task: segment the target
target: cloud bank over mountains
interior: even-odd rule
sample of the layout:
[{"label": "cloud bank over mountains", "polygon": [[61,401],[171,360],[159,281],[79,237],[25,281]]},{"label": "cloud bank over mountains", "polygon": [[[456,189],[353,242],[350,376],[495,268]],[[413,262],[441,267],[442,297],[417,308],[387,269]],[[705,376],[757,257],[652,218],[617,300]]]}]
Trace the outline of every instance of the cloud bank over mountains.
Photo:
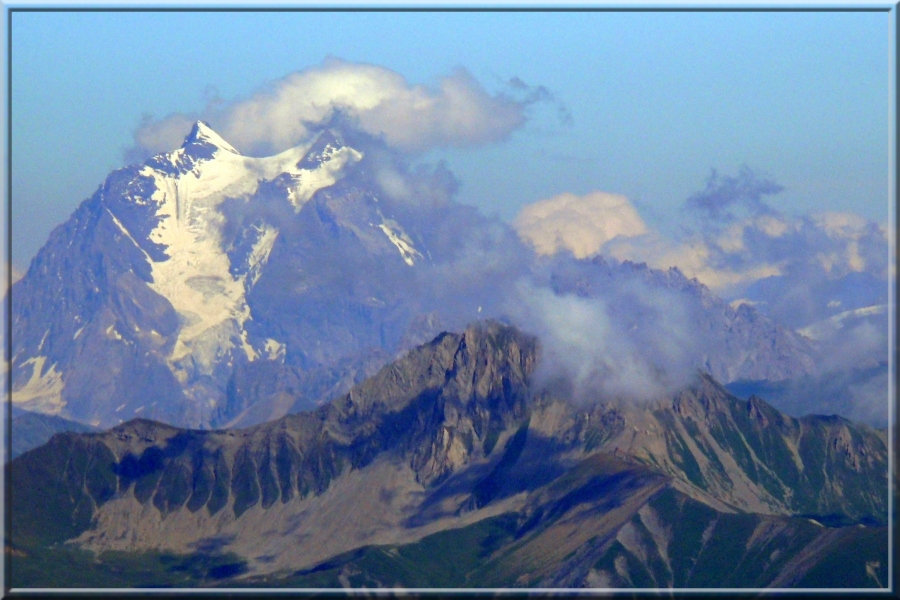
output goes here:
[{"label": "cloud bank over mountains", "polygon": [[[598,191],[582,196],[563,194],[524,207],[514,222],[520,238],[541,255],[582,258],[598,255],[645,263],[660,270],[676,267],[685,275],[700,281],[735,307],[745,303],[815,341],[816,366],[809,376],[764,392],[806,412],[837,412],[874,423],[886,422],[887,364],[890,359],[888,290],[896,269],[891,252],[893,244],[887,227],[851,213],[826,211],[809,215],[789,215],[775,200],[784,189],[776,182],[745,167],[735,175],[721,175],[714,170],[703,189],[685,200],[681,213],[685,217],[679,235],[667,236],[647,225],[626,197]],[[651,302],[658,289],[628,299],[611,290],[585,304],[580,298],[551,298],[561,313],[552,313],[546,291],[534,290],[523,296],[522,308],[548,341],[548,353],[557,371],[565,372],[576,387],[645,393],[638,382],[668,390],[691,374],[659,340],[672,340],[687,353],[696,353],[697,338],[683,333],[692,329],[681,303],[675,295],[654,307]],[[621,321],[610,318],[607,307],[624,303],[643,313],[642,319],[658,334],[651,341],[621,326]],[[588,361],[572,361],[570,355],[588,356]]]},{"label": "cloud bank over mountains", "polygon": [[247,154],[273,153],[307,141],[317,130],[336,120],[342,120],[362,132],[381,139],[390,147],[405,152],[421,152],[437,147],[466,147],[502,140],[524,124],[527,105],[551,100],[552,96],[544,87],[531,87],[515,77],[510,81],[505,92],[492,95],[463,67],[440,78],[435,86],[413,85],[401,75],[384,67],[329,58],[320,65],[291,73],[245,99],[227,103],[212,102],[199,114],[172,114],[160,120],[147,119],[134,134],[136,148],[130,153],[135,156],[148,155],[176,147],[197,118],[206,120],[238,149]]},{"label": "cloud bank over mountains", "polygon": [[[890,275],[887,228],[852,214],[829,212],[805,216],[788,216],[774,200],[785,189],[771,178],[743,166],[735,175],[711,173],[703,188],[686,199],[682,210],[687,224],[679,237],[665,236],[648,225],[627,197],[598,190],[581,195],[564,192],[523,207],[513,224],[519,235],[541,255],[567,251],[579,259],[601,253],[621,260],[635,260],[660,268],[675,266],[725,297],[767,304],[767,312],[780,319],[800,311],[811,316],[807,322],[788,319],[795,328],[860,305],[832,293],[832,311],[809,310],[810,301],[803,301],[804,287],[819,295],[831,283],[856,274],[884,281]],[[319,64],[287,75],[246,98],[230,102],[214,100],[196,114],[173,114],[159,120],[147,119],[134,134],[135,146],[129,153],[133,160],[176,147],[197,117],[205,119],[244,154],[269,154],[307,141],[324,127],[335,124],[377,141],[369,155],[377,186],[386,194],[415,203],[436,196],[422,187],[441,189],[444,197],[453,197],[459,184],[447,169],[428,167],[414,178],[405,157],[439,147],[467,147],[503,141],[527,121],[527,108],[534,103],[556,103],[562,122],[571,122],[571,115],[546,87],[529,85],[514,76],[501,93],[491,94],[464,69],[458,69],[429,86],[412,84],[400,74],[382,66],[351,62],[331,57]],[[789,280],[797,284],[791,291],[773,282]],[[760,288],[779,287],[778,293],[760,292]]]},{"label": "cloud bank over mountains", "polygon": [[668,237],[648,227],[626,197],[598,191],[582,196],[563,194],[524,207],[514,222],[519,235],[543,255],[567,251],[580,258],[599,253],[664,269],[675,266],[724,297],[765,304],[765,311],[797,328],[841,311],[862,307],[865,299],[842,297],[837,285],[847,277],[885,282],[885,297],[871,297],[872,304],[886,302],[886,283],[896,269],[890,261],[888,228],[854,214],[834,212],[795,216],[785,213],[765,198],[782,192],[781,185],[744,167],[734,176],[711,175],[704,189],[686,199],[682,213],[687,217],[680,236]]}]

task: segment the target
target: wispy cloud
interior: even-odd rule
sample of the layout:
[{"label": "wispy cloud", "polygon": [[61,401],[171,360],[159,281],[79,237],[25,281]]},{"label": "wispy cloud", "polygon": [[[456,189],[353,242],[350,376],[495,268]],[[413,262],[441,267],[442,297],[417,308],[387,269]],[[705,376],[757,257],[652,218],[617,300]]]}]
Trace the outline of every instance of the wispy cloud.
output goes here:
[{"label": "wispy cloud", "polygon": [[704,340],[694,334],[691,303],[681,294],[648,284],[622,270],[611,270],[612,279],[595,292],[585,295],[554,289],[550,286],[527,279],[517,281],[508,309],[515,322],[538,336],[542,344],[542,356],[537,375],[539,382],[569,387],[572,398],[583,403],[613,397],[634,401],[658,399],[686,385],[696,376],[702,360]]},{"label": "wispy cloud", "polygon": [[784,188],[766,176],[759,175],[744,165],[735,176],[721,175],[713,169],[704,189],[690,196],[686,202],[687,207],[696,211],[700,214],[717,222],[730,221],[742,214],[759,215],[771,212],[771,208],[765,201],[763,197],[781,192]]},{"label": "wispy cloud", "polygon": [[523,94],[521,101],[526,104],[543,103],[550,103],[556,107],[558,117],[561,123],[565,125],[572,125],[574,122],[571,112],[567,106],[560,100],[546,87],[541,85],[535,86],[526,84],[523,80],[518,77],[513,77],[508,81],[508,86],[517,92]]},{"label": "wispy cloud", "polygon": [[418,152],[437,147],[465,147],[503,140],[526,122],[526,108],[531,104],[548,100],[552,96],[545,88],[529,86],[516,79],[500,93],[491,94],[467,71],[461,68],[439,79],[435,86],[413,85],[401,75],[384,67],[329,58],[320,65],[289,74],[245,99],[229,103],[215,99],[201,112],[194,114],[173,114],[159,120],[146,119],[135,134],[136,151],[148,154],[178,147],[192,120],[203,117],[241,152],[253,154],[277,151],[304,142],[316,129],[338,120],[372,136],[380,138],[389,146],[405,152]]}]

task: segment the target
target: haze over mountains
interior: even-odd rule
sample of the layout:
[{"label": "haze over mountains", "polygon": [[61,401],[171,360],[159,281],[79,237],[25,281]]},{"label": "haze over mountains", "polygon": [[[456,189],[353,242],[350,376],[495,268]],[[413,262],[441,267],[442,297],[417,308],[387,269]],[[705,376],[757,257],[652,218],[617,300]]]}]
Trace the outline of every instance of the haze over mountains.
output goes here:
[{"label": "haze over mountains", "polygon": [[[413,167],[372,136],[336,126],[323,130],[310,142],[264,158],[243,156],[204,122],[196,122],[181,147],[113,173],[50,238],[12,291],[13,401],[16,406],[105,428],[140,416],[191,428],[248,425],[318,405],[376,370],[393,357],[445,330],[460,330],[474,320],[497,316],[541,337],[547,356],[542,377],[564,377],[575,389],[575,397],[599,392],[636,398],[664,395],[684,386],[700,369],[723,383],[788,381],[816,375],[822,345],[766,317],[748,303],[730,305],[675,268],[660,270],[607,257],[577,259],[563,252],[541,257],[508,226],[453,201],[454,177],[440,167]],[[853,405],[838,411],[853,416]]]}]

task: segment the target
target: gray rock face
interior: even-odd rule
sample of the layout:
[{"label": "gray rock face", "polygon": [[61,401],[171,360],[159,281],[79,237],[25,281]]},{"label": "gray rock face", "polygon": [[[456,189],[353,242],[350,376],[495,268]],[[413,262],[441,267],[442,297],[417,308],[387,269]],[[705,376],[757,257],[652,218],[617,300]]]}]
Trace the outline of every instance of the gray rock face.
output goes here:
[{"label": "gray rock face", "polygon": [[65,416],[97,424],[114,422],[117,414],[131,415],[139,407],[157,402],[156,416],[178,420],[178,401],[182,396],[181,387],[162,359],[173,343],[179,320],[169,303],[148,287],[149,267],[145,254],[119,231],[106,204],[106,189],[102,188],[90,199],[84,202],[66,224],[56,229],[23,278],[12,289],[12,355],[13,401],[22,408]]},{"label": "gray rock face", "polygon": [[[887,520],[887,446],[884,434],[836,417],[789,418],[757,398],[738,400],[706,375],[672,398],[642,405],[606,400],[585,407],[574,404],[558,390],[536,387],[531,380],[542,353],[536,339],[510,327],[488,321],[459,334],[445,333],[387,366],[343,396],[317,409],[245,429],[222,431],[184,430],[146,420],[131,421],[102,434],[58,434],[48,444],[22,455],[10,464],[14,548],[32,548],[69,539],[93,550],[161,550],[190,553],[213,542],[246,561],[245,576],[279,580],[326,563],[349,574],[367,568],[381,585],[393,585],[377,568],[354,563],[372,544],[404,548],[505,515],[506,525],[485,555],[498,563],[469,584],[578,585],[604,578],[618,585],[637,585],[636,573],[650,571],[651,583],[665,585],[717,580],[715,560],[701,571],[682,570],[674,545],[685,514],[696,516],[697,536],[711,536],[725,553],[730,529],[748,545],[733,557],[799,530],[805,542],[784,547],[785,555],[751,583],[765,585],[792,577],[799,582],[817,562],[790,562],[815,544],[835,548],[809,518],[876,525]],[[664,554],[662,569],[642,547]],[[624,571],[616,565],[623,560],[638,562]]]}]

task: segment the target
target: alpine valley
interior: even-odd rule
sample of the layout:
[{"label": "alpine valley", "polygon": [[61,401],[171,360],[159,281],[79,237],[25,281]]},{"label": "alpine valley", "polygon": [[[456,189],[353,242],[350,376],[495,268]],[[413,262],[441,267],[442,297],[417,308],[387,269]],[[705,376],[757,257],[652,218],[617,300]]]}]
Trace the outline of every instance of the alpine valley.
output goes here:
[{"label": "alpine valley", "polygon": [[[789,414],[756,396],[740,399],[723,387],[738,382],[799,382],[813,374],[820,350],[815,341],[781,325],[746,303],[733,307],[675,267],[664,271],[606,257],[538,256],[509,226],[452,200],[453,178],[444,168],[411,167],[377,140],[336,126],[322,131],[310,142],[268,157],[245,157],[204,122],[196,122],[180,148],[114,172],[51,236],[10,292],[12,354],[8,356],[15,450],[5,472],[8,493],[7,584],[14,588],[204,586],[244,587],[589,588],[882,588],[888,586],[888,431],[830,416]],[[584,314],[605,325],[597,330],[578,330]]]}]

